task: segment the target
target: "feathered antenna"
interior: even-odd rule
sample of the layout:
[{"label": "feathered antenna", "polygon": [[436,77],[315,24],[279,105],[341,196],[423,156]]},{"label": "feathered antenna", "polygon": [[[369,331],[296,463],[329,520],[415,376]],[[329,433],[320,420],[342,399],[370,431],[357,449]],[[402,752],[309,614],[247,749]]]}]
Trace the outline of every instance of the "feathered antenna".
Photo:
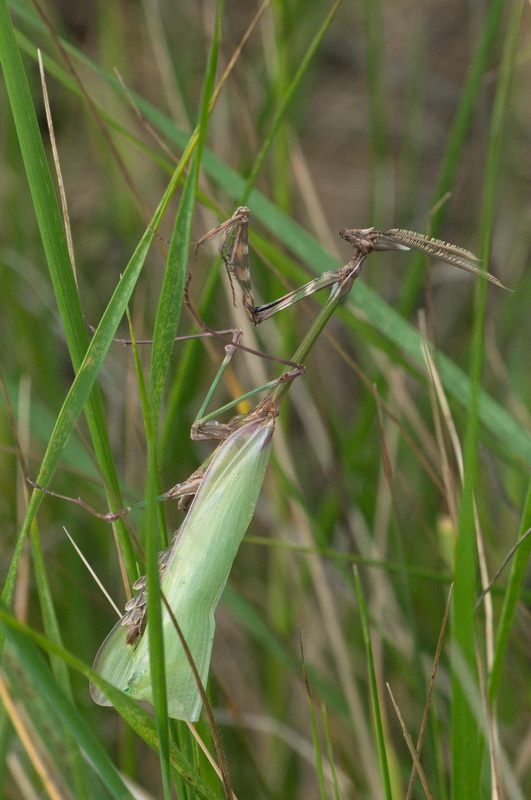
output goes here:
[{"label": "feathered antenna", "polygon": [[507,288],[494,276],[483,269],[478,264],[479,259],[471,252],[455,245],[408,230],[398,229],[391,229],[385,232],[375,232],[377,239],[380,244],[388,245],[389,249],[409,249],[442,259],[448,263],[475,274],[480,275],[501,288]]}]

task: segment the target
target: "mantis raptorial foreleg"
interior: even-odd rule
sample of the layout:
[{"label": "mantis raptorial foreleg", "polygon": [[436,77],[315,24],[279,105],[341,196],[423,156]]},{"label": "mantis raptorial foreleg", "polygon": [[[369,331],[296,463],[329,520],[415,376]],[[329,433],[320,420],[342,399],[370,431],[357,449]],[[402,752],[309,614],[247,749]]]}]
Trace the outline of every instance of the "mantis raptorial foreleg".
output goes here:
[{"label": "mantis raptorial foreleg", "polygon": [[195,246],[196,255],[199,247],[218,234],[221,234],[219,253],[226,268],[231,286],[232,295],[234,305],[236,299],[232,278],[235,278],[240,288],[244,307],[250,319],[254,322],[253,316],[255,308],[255,303],[251,285],[250,276],[248,244],[248,232],[249,210],[245,205],[236,210],[232,217],[207,233],[199,239]]},{"label": "mantis raptorial foreleg", "polygon": [[[196,243],[196,249],[217,234],[222,234],[219,251],[230,280],[234,300],[233,278],[238,282],[242,295],[244,307],[249,318],[255,325],[259,324],[284,309],[324,288],[337,284],[342,278],[343,268],[329,271],[272,302],[259,306],[255,305],[250,276],[250,265],[248,241],[249,208],[240,206],[231,218],[207,233]],[[370,228],[364,229],[341,229],[338,234],[354,247],[354,260],[363,258],[374,251],[395,250],[407,251],[414,250],[438,258],[452,265],[485,278],[501,288],[505,288],[497,278],[479,267],[477,257],[469,251],[449,243],[407,230],[393,229],[383,232]]]}]

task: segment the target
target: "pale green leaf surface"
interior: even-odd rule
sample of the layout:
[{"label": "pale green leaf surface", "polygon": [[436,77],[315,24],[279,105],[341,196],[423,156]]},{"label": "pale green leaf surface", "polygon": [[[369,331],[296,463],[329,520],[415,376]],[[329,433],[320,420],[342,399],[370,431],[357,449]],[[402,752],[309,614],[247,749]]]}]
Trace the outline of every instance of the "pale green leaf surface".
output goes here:
[{"label": "pale green leaf surface", "polygon": [[[203,684],[207,678],[215,627],[214,614],[240,544],[251,520],[261,487],[270,454],[274,419],[249,422],[228,437],[215,454],[175,541],[161,585],[162,590],[181,628]],[[148,626],[136,648],[125,644],[127,629],[119,622],[107,637],[96,658],[94,669],[106,680],[138,700],[152,701],[152,687],[149,661]],[[163,608],[163,623],[169,715],[175,718],[193,721],[198,719],[201,708],[201,699],[195,679],[168,612]],[[103,705],[111,705],[105,695],[92,684],[91,691],[94,700]]]}]

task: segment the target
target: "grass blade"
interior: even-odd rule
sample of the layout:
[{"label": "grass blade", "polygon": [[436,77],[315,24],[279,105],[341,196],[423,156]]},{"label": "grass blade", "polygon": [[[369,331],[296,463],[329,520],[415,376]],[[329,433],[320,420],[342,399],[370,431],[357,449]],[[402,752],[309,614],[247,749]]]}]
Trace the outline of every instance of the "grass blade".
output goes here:
[{"label": "grass blade", "polygon": [[[112,702],[114,707],[123,717],[135,732],[156,752],[159,748],[158,738],[153,720],[137,703],[122,692],[106,682],[81,661],[63,648],[28,626],[18,621],[7,609],[4,604],[0,602],[0,618],[15,651],[27,670],[37,683],[42,681],[48,695],[57,711],[73,733],[76,740],[90,757],[96,759],[96,766],[104,781],[112,782],[118,792],[117,797],[127,797],[131,795],[121,795],[122,789],[119,783],[113,781],[116,774],[113,764],[109,770],[110,761],[106,752],[98,740],[94,741],[94,734],[56,682],[41,654],[35,645],[60,658],[70,667],[78,672],[101,689]],[[219,800],[219,796],[208,789],[187,760],[178,749],[171,746],[171,767],[182,776],[198,797],[207,800]]]},{"label": "grass blade", "polygon": [[152,698],[160,744],[161,766],[165,797],[171,797],[169,749],[170,745],[167,694],[167,684],[158,555],[160,548],[160,539],[152,534],[156,529],[158,509],[154,501],[155,496],[159,493],[157,433],[162,395],[180,315],[188,257],[191,227],[203,148],[206,136],[210,101],[215,79],[223,3],[218,0],[214,31],[205,77],[199,113],[198,133],[192,163],[185,182],[171,240],[168,261],[156,316],[151,366],[151,391],[150,395],[152,422],[150,427],[152,436],[148,438],[148,466],[147,505],[145,523],[147,530],[146,571],[148,592],[149,644],[149,660],[152,679]]},{"label": "grass blade", "polygon": [[281,104],[275,116],[270,129],[256,158],[239,199],[238,205],[245,205],[250,197],[258,176],[293,99],[302,81],[308,70],[312,60],[339,7],[344,0],[336,0],[306,51],[305,55],[295,75],[283,95]]},{"label": "grass blade", "polygon": [[375,721],[378,749],[382,779],[387,800],[392,800],[393,796],[391,784],[385,737],[383,726],[375,667],[373,657],[368,615],[365,600],[357,566],[354,571],[356,590],[366,652],[369,675],[369,681],[371,693],[372,705]]},{"label": "grass blade", "polygon": [[[477,555],[476,546],[475,494],[478,462],[479,426],[479,396],[483,365],[486,285],[478,283],[476,289],[476,303],[471,355],[471,391],[464,450],[464,475],[459,518],[459,527],[455,558],[454,602],[452,619],[454,648],[465,663],[476,684],[479,679],[476,662],[475,585]],[[523,4],[519,1],[514,4],[508,21],[490,132],[486,165],[485,192],[481,226],[482,247],[481,256],[487,264],[490,256],[495,213],[502,135],[511,77],[514,67]],[[470,800],[479,800],[481,764],[480,733],[474,711],[471,707],[458,669],[452,665],[452,797],[456,800],[465,796]]]},{"label": "grass blade", "polygon": [[45,694],[48,702],[52,704],[55,712],[72,733],[79,745],[89,758],[100,777],[114,797],[130,800],[132,796],[120,777],[102,745],[76,710],[71,701],[64,693],[56,682],[42,656],[31,642],[18,631],[12,628],[7,628],[6,632],[11,645],[24,667],[39,685]]}]

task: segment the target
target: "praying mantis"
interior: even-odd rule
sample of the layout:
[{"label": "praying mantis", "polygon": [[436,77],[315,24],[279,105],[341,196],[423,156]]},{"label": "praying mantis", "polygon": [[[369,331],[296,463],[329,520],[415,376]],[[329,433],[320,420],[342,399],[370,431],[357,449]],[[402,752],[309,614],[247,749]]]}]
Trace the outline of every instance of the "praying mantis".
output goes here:
[{"label": "praying mantis", "polygon": [[[251,520],[269,459],[275,416],[279,412],[274,403],[264,405],[223,441],[202,476],[184,522],[173,543],[160,557],[161,592],[176,618],[202,684],[206,684],[214,635],[214,613],[241,541]],[[96,658],[94,669],[104,678],[138,700],[152,700],[148,634],[145,614],[146,596],[145,579],[141,578],[133,587],[141,591],[126,605],[126,613],[104,642]],[[162,611],[168,697],[168,712],[171,717],[192,721],[198,720],[202,701],[200,691],[186,653],[176,634],[172,618],[165,607]],[[109,705],[106,695],[92,683],[91,695],[98,704]]]},{"label": "praying mantis", "polygon": [[[478,264],[479,259],[470,251],[452,244],[411,231],[402,229],[391,229],[383,233],[373,228],[359,229],[340,229],[339,235],[353,246],[354,253],[348,265],[327,272],[276,300],[261,306],[256,306],[251,286],[248,246],[248,231],[249,209],[243,205],[237,209],[232,217],[203,236],[196,244],[196,249],[217,234],[221,232],[220,254],[230,280],[234,302],[235,294],[232,279],[236,280],[240,288],[244,308],[250,320],[257,325],[284,309],[324,288],[340,285],[347,272],[353,269],[356,261],[356,278],[366,258],[371,252],[388,250],[405,251],[414,250],[440,259],[452,265],[485,278],[501,288],[506,288],[495,276],[482,269]],[[349,293],[350,289],[342,291],[342,296]]]},{"label": "praying mantis", "polygon": [[[245,311],[255,325],[322,289],[331,287],[330,295],[290,361],[284,361],[284,370],[279,379],[248,393],[245,397],[270,388],[272,392],[249,414],[235,418],[225,425],[212,421],[214,414],[203,415],[213,390],[236,349],[241,348],[241,332],[235,333],[227,347],[227,355],[192,429],[193,439],[214,438],[222,440],[214,453],[188,480],[173,487],[159,499],[178,498],[182,509],[187,511],[185,519],[169,548],[159,555],[161,590],[166,606],[162,609],[169,716],[193,722],[200,716],[202,697],[198,681],[205,686],[208,674],[215,626],[214,614],[238,549],[253,515],[269,459],[275,423],[281,404],[293,380],[304,371],[304,361],[331,316],[352,287],[369,253],[380,250],[416,250],[442,259],[453,265],[482,276],[498,286],[503,286],[496,278],[478,267],[476,257],[467,250],[406,230],[342,229],[339,235],[353,246],[352,256],[345,266],[328,272],[274,301],[261,306],[256,306],[251,286],[248,244],[249,209],[241,206],[229,219],[203,236],[195,248],[217,235],[221,235],[219,251],[230,280],[234,299],[233,278],[239,286]],[[141,578],[133,585],[137,593],[127,604],[124,615],[104,641],[96,657],[94,669],[104,679],[138,700],[153,700],[149,656],[149,622],[146,617],[146,580]],[[92,683],[91,696],[100,705],[111,705],[103,691]],[[111,521],[128,512],[129,508],[100,516]],[[186,642],[186,650],[175,632],[174,617]],[[205,333],[214,333],[195,314],[189,307]],[[235,405],[241,398],[222,409]]]}]

